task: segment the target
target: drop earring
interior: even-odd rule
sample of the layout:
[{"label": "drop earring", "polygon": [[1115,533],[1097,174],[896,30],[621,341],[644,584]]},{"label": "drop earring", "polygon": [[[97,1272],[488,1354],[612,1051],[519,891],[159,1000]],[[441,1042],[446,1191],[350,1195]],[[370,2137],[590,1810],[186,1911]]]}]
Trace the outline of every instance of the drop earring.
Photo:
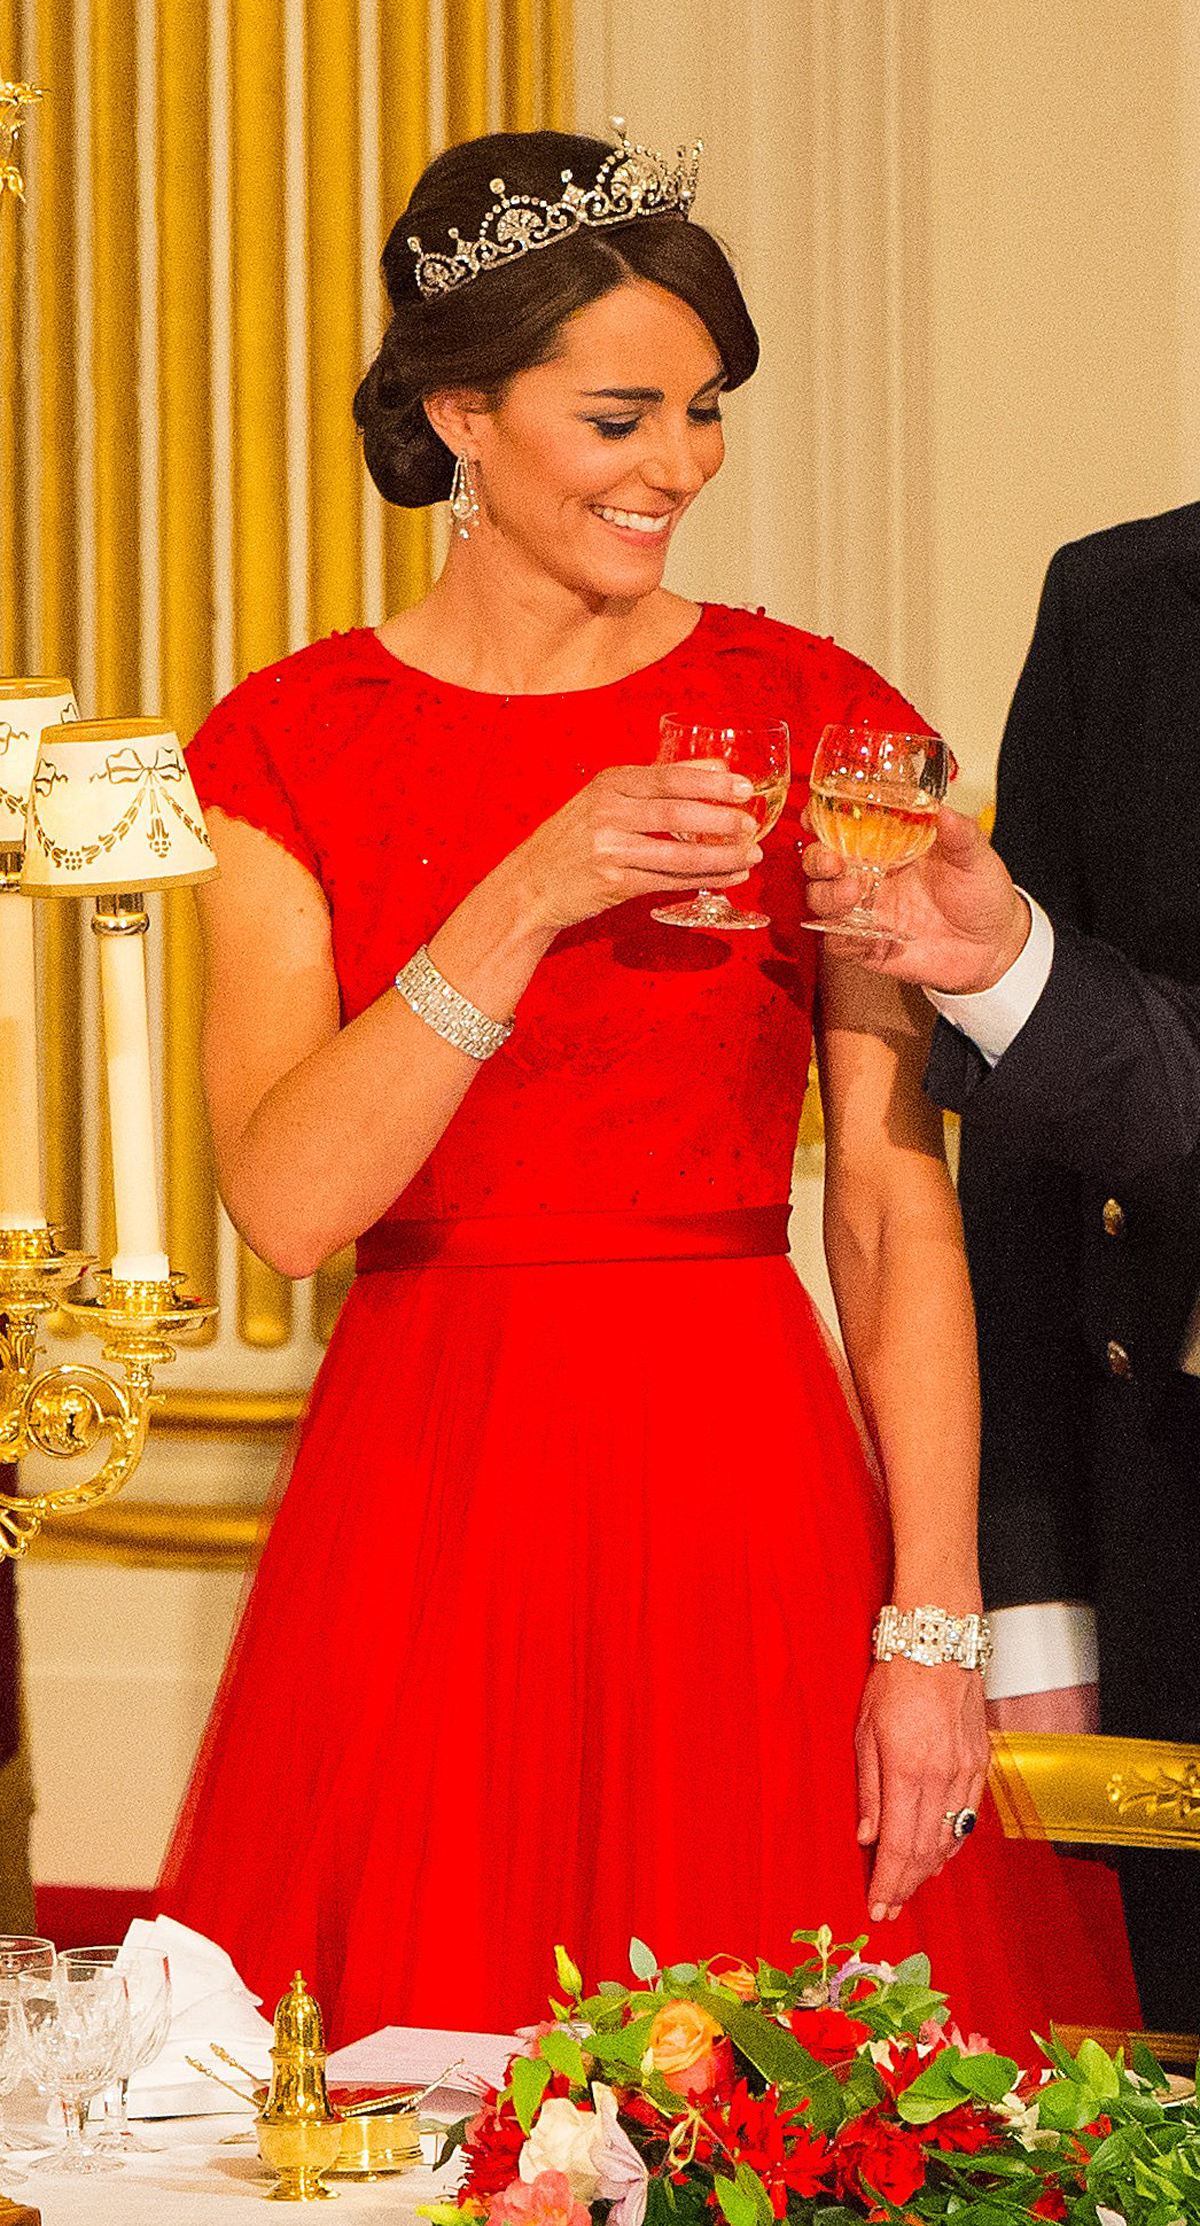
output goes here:
[{"label": "drop earring", "polygon": [[465,453],[460,453],[456,459],[449,501],[450,512],[456,523],[459,535],[464,541],[469,539],[472,526],[478,521],[479,506],[471,474],[471,464]]}]

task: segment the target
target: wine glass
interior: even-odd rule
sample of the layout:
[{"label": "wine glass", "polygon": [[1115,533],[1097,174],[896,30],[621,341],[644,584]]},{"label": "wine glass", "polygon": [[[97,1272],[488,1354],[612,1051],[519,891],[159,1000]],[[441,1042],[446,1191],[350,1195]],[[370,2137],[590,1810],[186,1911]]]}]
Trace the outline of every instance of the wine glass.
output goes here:
[{"label": "wine glass", "polygon": [[817,838],[865,875],[868,883],[852,910],[838,920],[806,919],[800,924],[815,932],[905,941],[909,939],[890,926],[884,929],[874,917],[872,909],[886,874],[918,859],[935,841],[937,813],[946,793],[952,760],[944,740],[936,734],[899,732],[862,725],[826,725],[815,754],[810,780],[810,819]]},{"label": "wine glass", "polygon": [[69,1966],[61,1962],[51,1977],[24,1979],[20,1993],[28,2065],[40,2089],[59,2100],[67,2123],[66,2145],[38,2167],[43,2173],[79,2174],[121,2169],[121,2162],[89,2140],[86,2121],[89,2103],[113,2080],[129,2049],[129,2005],[124,1976],[110,1967],[79,1960]]},{"label": "wine glass", "polygon": [[108,2107],[101,2137],[102,2146],[119,2147],[123,2153],[157,2153],[129,2127],[127,2105],[129,2083],[134,2072],[152,2062],[162,2049],[168,2033],[171,2016],[171,1992],[168,1960],[164,1952],[149,1946],[106,1946],[63,1951],[60,1965],[90,1964],[94,1968],[116,1969],[125,1981],[129,2006],[128,2048],[116,2066],[111,2090],[116,2095],[116,2108]]},{"label": "wine glass", "polygon": [[[38,1936],[0,1936],[0,2018],[4,2022],[0,2045],[0,2096],[11,2094],[19,2083],[24,2064],[24,2037],[16,2007],[22,1976],[49,1978],[55,1969],[56,1953],[53,1942]],[[7,2156],[22,2154],[40,2146],[37,2142],[13,2140],[0,2123],[0,2152]]]},{"label": "wine glass", "polygon": [[[772,829],[784,808],[790,779],[789,734],[785,722],[710,725],[690,723],[670,713],[661,719],[658,763],[694,761],[722,763],[752,782],[753,794],[736,805],[755,820],[760,841]],[[736,909],[723,894],[699,888],[695,897],[685,903],[653,908],[652,917],[661,923],[723,932],[769,926],[769,915]],[[692,843],[703,838],[683,834],[679,839]]]}]

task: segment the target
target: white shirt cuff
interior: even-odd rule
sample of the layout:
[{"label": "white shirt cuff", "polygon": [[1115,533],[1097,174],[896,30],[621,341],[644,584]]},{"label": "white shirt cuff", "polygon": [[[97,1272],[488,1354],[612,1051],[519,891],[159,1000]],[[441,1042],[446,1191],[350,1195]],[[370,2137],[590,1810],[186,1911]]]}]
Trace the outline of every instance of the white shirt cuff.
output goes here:
[{"label": "white shirt cuff", "polygon": [[955,994],[926,987],[925,994],[938,1012],[974,1041],[990,1067],[995,1066],[1027,1022],[1043,992],[1050,973],[1054,954],[1054,932],[1049,918],[1037,902],[1020,890],[1031,912],[1030,932],[1021,953],[997,983],[982,992]]},{"label": "white shirt cuff", "polygon": [[1006,1607],[989,1613],[994,1649],[985,1680],[986,1696],[990,1701],[1096,1683],[1099,1675],[1095,1612],[1087,1603],[1058,1601]]}]

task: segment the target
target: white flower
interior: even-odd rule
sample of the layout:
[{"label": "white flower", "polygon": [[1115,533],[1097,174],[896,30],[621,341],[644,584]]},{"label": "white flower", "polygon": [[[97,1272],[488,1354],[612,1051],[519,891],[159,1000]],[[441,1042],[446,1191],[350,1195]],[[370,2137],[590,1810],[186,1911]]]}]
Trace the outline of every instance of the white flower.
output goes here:
[{"label": "white flower", "polygon": [[517,2170],[522,2181],[532,2184],[543,2171],[565,2173],[575,2199],[587,2206],[597,2197],[598,2175],[592,2154],[599,2135],[599,2122],[594,2113],[583,2113],[565,2097],[555,2097],[543,2103],[531,2133],[520,2153]]},{"label": "white flower", "polygon": [[646,2211],[648,2175],[645,2163],[619,2121],[616,2097],[607,2085],[596,2083],[593,2087],[598,2135],[593,2147],[593,2158],[598,2174],[597,2196],[613,2203],[608,2226],[643,2226]]}]

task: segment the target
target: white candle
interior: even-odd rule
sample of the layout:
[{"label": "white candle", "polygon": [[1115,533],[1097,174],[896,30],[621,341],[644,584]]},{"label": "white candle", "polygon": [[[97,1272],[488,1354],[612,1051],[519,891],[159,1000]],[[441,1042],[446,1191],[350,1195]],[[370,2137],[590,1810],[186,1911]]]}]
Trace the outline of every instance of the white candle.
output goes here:
[{"label": "white candle", "polygon": [[164,1281],[170,1266],[163,1250],[155,1146],[144,939],[140,933],[100,933],[99,940],[117,1247],[111,1270],[116,1278],[129,1281]]},{"label": "white candle", "polygon": [[4,1095],[0,1114],[0,1227],[34,1231],[46,1227],[42,1183],[34,944],[33,901],[15,889],[0,889],[0,1090]]}]

